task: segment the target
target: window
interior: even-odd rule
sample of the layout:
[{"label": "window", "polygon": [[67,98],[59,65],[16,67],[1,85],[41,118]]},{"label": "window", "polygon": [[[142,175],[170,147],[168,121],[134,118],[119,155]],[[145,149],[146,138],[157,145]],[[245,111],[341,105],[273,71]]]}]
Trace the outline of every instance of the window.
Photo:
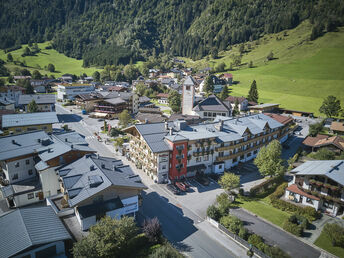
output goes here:
[{"label": "window", "polygon": [[249,153],[248,152],[247,157],[250,157],[251,155],[251,153]]},{"label": "window", "polygon": [[222,113],[222,116],[226,116],[226,113]]},{"label": "window", "polygon": [[162,169],[166,169],[166,165],[164,165],[163,164]]},{"label": "window", "polygon": [[313,205],[313,203],[312,199],[308,198],[307,197],[306,202]]},{"label": "window", "polygon": [[28,165],[30,164],[30,160],[27,160],[25,161],[27,166]]},{"label": "window", "polygon": [[218,156],[221,157],[223,157],[224,156],[224,152],[219,152]]},{"label": "window", "polygon": [[18,174],[17,173],[12,176],[12,180],[17,180],[18,178]]},{"label": "window", "polygon": [[222,169],[223,167],[223,165],[219,165],[219,169]]},{"label": "window", "polygon": [[19,166],[19,162],[16,162],[15,165],[16,168],[20,167]]},{"label": "window", "polygon": [[179,145],[175,147],[177,148],[175,149],[179,150],[183,150],[184,149],[184,145]]},{"label": "window", "polygon": [[28,199],[33,199],[34,198],[34,194],[32,193],[28,193],[30,194],[27,194]]},{"label": "window", "polygon": [[331,209],[333,209],[333,202],[330,202],[324,201],[324,205],[323,203],[324,207]]},{"label": "window", "polygon": [[32,169],[29,169],[28,172],[29,175],[32,175],[33,173]]},{"label": "window", "polygon": [[196,162],[201,162],[201,157],[197,157],[196,160]]},{"label": "window", "polygon": [[213,117],[217,117],[215,116],[218,114],[214,113],[212,115]]},{"label": "window", "polygon": [[207,155],[204,156],[204,161],[208,161],[209,160],[209,156]]},{"label": "window", "polygon": [[186,90],[189,91],[190,90],[190,86],[186,86]]}]

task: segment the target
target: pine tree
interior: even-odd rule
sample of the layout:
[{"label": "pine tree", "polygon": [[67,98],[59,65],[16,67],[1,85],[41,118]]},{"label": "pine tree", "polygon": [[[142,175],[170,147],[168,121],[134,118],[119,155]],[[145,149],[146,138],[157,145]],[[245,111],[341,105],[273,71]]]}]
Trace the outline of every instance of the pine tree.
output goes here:
[{"label": "pine tree", "polygon": [[258,99],[259,97],[257,87],[256,81],[254,80],[251,85],[248,95],[247,100],[250,101],[258,103]]},{"label": "pine tree", "polygon": [[28,105],[28,112],[31,113],[38,112],[38,106],[36,102],[34,101],[36,100],[32,100]]},{"label": "pine tree", "polygon": [[214,85],[213,80],[211,76],[207,76],[205,80],[204,88],[203,92],[204,90],[205,93],[212,94],[214,90]]},{"label": "pine tree", "polygon": [[229,95],[229,92],[227,84],[226,86],[224,86],[219,96],[219,97],[221,100],[225,100]]}]

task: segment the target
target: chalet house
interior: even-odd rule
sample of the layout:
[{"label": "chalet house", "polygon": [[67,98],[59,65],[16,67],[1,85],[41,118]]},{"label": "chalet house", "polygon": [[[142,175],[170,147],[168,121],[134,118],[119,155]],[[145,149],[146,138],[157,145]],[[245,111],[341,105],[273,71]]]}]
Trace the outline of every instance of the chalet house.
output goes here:
[{"label": "chalet house", "polygon": [[157,95],[158,103],[163,104],[169,105],[167,104],[169,104],[168,100],[169,96],[169,94],[165,93],[160,93],[158,94]]},{"label": "chalet house", "polygon": [[60,122],[57,117],[56,112],[38,112],[34,113],[12,114],[2,115],[2,128],[5,134],[21,134],[19,133],[34,131],[39,130],[43,130],[47,132],[52,132],[52,124]]},{"label": "chalet house", "polygon": [[161,115],[162,114],[152,113],[144,113],[138,112],[135,116],[135,120],[137,120],[141,122],[142,123],[153,123],[162,122],[166,121],[167,118],[166,117]]},{"label": "chalet house", "polygon": [[246,111],[248,107],[248,102],[246,98],[244,97],[238,97],[230,96],[226,98],[225,101],[229,102],[233,111],[234,108],[236,103],[238,103],[238,107],[239,111]]},{"label": "chalet house", "polygon": [[95,152],[89,148],[87,142],[78,134],[74,132],[64,132],[56,134],[48,135],[43,131],[34,132],[4,137],[0,138],[0,146],[5,146],[0,153],[0,162],[3,173],[2,180],[6,185],[1,190],[8,203],[8,207],[18,207],[37,202],[45,198],[59,193],[59,184],[55,171],[51,168],[70,163],[86,154]]},{"label": "chalet house", "polygon": [[155,104],[151,102],[151,99],[146,96],[142,96],[140,97],[139,97],[138,101],[139,105],[139,109],[144,107],[149,108],[154,108],[155,106]]},{"label": "chalet house", "polygon": [[293,178],[285,192],[285,198],[291,201],[307,206],[309,206],[334,216],[343,214],[344,202],[344,160],[317,160],[315,161],[308,161],[292,170]]},{"label": "chalet house", "polygon": [[153,78],[158,76],[160,74],[160,70],[156,69],[149,69],[149,78]]},{"label": "chalet house", "polygon": [[193,109],[194,114],[199,116],[200,118],[207,119],[215,119],[216,116],[222,116],[227,117],[231,115],[231,106],[227,105],[223,102],[215,95],[210,95],[209,97],[203,100],[196,105]]},{"label": "chalet house", "polygon": [[47,206],[48,207],[25,208],[17,209],[4,214],[0,218],[1,237],[0,240],[0,257],[66,257],[66,250],[71,244],[72,238],[58,216],[56,215],[51,207]]},{"label": "chalet house", "polygon": [[68,203],[69,207],[74,208],[78,221],[82,230],[86,230],[93,225],[104,216],[109,216],[112,218],[120,218],[123,216],[135,216],[139,206],[139,197],[142,190],[146,188],[141,182],[140,176],[134,174],[129,166],[123,165],[122,161],[111,158],[101,157],[97,155],[87,155],[82,158],[68,165],[58,168],[57,172],[61,179],[61,190],[65,199]]},{"label": "chalet house", "polygon": [[225,73],[220,77],[223,79],[228,83],[226,84],[232,85],[233,81],[233,75],[230,73]]},{"label": "chalet house", "polygon": [[245,162],[254,158],[262,146],[265,146],[274,139],[279,140],[284,139],[290,132],[285,126],[270,117],[263,114],[256,114],[254,115],[249,115],[238,118],[222,117],[217,117],[212,123],[193,125],[189,125],[184,121],[178,120],[171,122],[147,124],[137,124],[123,130],[129,135],[129,157],[135,163],[137,167],[141,168],[155,181],[159,183],[165,182],[169,178],[171,181],[194,176],[198,173],[218,173],[220,174],[241,162]]},{"label": "chalet house", "polygon": [[56,99],[54,94],[45,94],[33,95],[25,94],[27,95],[22,95],[19,97],[18,104],[25,112],[28,112],[28,106],[33,100],[36,102],[38,109],[39,112],[54,112],[55,110],[55,103]]},{"label": "chalet house", "polygon": [[74,99],[75,99],[75,104],[78,106],[90,105],[92,106],[98,101],[103,99],[104,97],[103,95],[97,92],[90,92],[92,93],[88,93],[80,94],[76,95]]},{"label": "chalet house", "polygon": [[330,130],[334,133],[335,133],[339,135],[344,135],[344,122],[338,122],[334,121],[331,123]]},{"label": "chalet house", "polygon": [[323,135],[319,134],[316,137],[308,136],[306,138],[302,143],[303,143],[303,145],[311,149],[312,152],[317,150],[321,148],[326,148],[338,154],[340,154],[343,150],[344,152],[344,140],[342,137],[338,136],[333,136],[331,137],[327,135]]},{"label": "chalet house", "polygon": [[71,74],[64,74],[59,78],[57,79],[61,80],[63,83],[72,83],[73,81],[73,75]]}]

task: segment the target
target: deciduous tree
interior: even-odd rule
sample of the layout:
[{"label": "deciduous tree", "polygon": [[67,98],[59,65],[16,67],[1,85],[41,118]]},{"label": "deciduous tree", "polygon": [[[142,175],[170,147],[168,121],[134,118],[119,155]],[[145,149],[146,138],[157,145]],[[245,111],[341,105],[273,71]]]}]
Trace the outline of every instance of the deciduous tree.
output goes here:
[{"label": "deciduous tree", "polygon": [[36,100],[32,100],[28,105],[28,112],[31,113],[38,112],[38,106],[36,102],[34,101]]},{"label": "deciduous tree", "polygon": [[214,90],[214,84],[213,80],[211,76],[207,76],[205,80],[204,87],[204,92],[208,94],[212,94]]},{"label": "deciduous tree", "polygon": [[324,100],[320,108],[319,107],[319,112],[324,114],[328,117],[335,117],[339,115],[341,110],[341,107],[340,100],[338,99],[334,96],[331,95],[324,99]]},{"label": "deciduous tree", "polygon": [[47,67],[48,71],[53,72],[55,72],[55,66],[53,64],[49,63]]},{"label": "deciduous tree", "polygon": [[121,114],[119,116],[119,125],[121,125],[123,127],[127,127],[130,121],[131,121],[131,117],[128,111],[129,110],[123,110]]},{"label": "deciduous tree", "polygon": [[181,97],[179,93],[175,91],[171,91],[168,98],[169,103],[169,107],[171,108],[174,113],[179,112],[181,108]]},{"label": "deciduous tree", "polygon": [[219,183],[223,189],[224,189],[228,192],[229,192],[234,189],[240,186],[240,178],[239,176],[232,173],[224,173],[224,175],[220,178]]}]

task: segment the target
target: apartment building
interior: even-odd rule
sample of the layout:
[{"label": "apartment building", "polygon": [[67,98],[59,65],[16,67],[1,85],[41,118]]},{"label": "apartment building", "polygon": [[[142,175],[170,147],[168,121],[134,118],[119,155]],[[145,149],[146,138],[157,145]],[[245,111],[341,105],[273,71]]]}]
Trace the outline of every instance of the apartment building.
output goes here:
[{"label": "apartment building", "polygon": [[93,85],[89,84],[76,84],[62,83],[64,84],[59,84],[57,88],[57,100],[62,101],[70,100],[74,100],[75,96],[79,95],[80,94],[90,93],[95,91],[95,87]]},{"label": "apartment building", "polygon": [[307,206],[309,206],[329,214],[333,216],[342,215],[344,210],[344,160],[318,160],[314,161],[308,161],[297,167],[290,172],[293,174],[293,179],[286,190],[285,195],[285,199]]},{"label": "apartment building", "polygon": [[[137,124],[124,130],[130,137],[130,158],[141,165],[144,170],[158,183],[162,182],[168,172],[169,180],[177,180],[186,177],[190,177],[194,176],[198,173],[222,173],[226,170],[239,164],[239,162],[245,162],[254,158],[261,147],[266,145],[274,139],[278,140],[285,139],[290,132],[290,128],[270,117],[263,114],[256,114],[235,118],[224,117],[218,116],[212,123],[205,123],[197,125],[189,125],[184,121],[179,121],[151,124]],[[161,160],[160,154],[168,158]],[[166,170],[166,161],[168,165]]]}]

